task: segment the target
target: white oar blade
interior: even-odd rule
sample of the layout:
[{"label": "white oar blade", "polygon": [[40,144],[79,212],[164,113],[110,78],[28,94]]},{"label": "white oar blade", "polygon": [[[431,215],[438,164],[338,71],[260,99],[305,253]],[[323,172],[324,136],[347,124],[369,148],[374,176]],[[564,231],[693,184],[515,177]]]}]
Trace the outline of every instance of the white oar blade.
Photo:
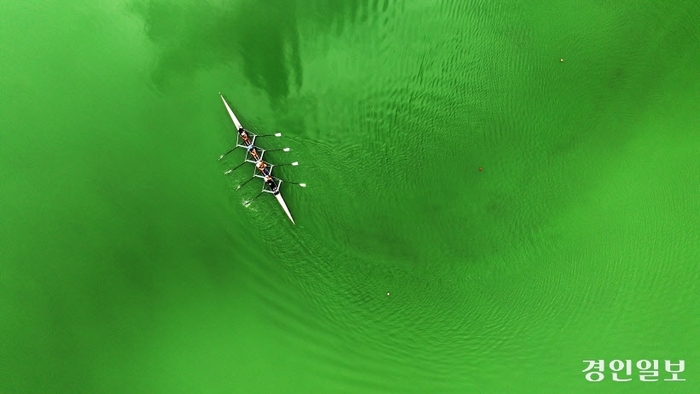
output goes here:
[{"label": "white oar blade", "polygon": [[293,166],[298,166],[299,163],[298,162],[294,162],[290,164]]},{"label": "white oar blade", "polygon": [[275,135],[274,133],[275,137],[280,137],[283,135],[280,133],[275,133]]},{"label": "white oar blade", "polygon": [[304,183],[299,183],[299,186],[302,187],[306,187],[306,184]]},{"label": "white oar blade", "polygon": [[284,148],[283,151],[285,152],[289,152],[290,150],[290,148],[286,147],[288,148]]}]

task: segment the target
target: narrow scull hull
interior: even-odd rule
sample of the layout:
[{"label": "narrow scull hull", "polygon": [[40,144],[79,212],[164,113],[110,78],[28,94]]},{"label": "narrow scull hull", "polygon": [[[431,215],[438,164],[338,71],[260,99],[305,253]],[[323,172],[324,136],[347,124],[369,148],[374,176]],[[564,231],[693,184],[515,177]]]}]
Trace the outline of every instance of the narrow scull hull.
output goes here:
[{"label": "narrow scull hull", "polygon": [[[295,222],[279,190],[279,185],[276,192],[268,191],[268,193],[272,193],[275,197],[292,223],[295,224]],[[226,101],[221,93],[220,94],[221,98],[224,104],[231,119],[238,130],[244,129],[241,124]]]},{"label": "narrow scull hull", "polygon": [[228,104],[221,93],[220,92],[220,96],[232,120],[237,129],[238,130],[242,129],[242,125],[241,124],[236,117]]}]

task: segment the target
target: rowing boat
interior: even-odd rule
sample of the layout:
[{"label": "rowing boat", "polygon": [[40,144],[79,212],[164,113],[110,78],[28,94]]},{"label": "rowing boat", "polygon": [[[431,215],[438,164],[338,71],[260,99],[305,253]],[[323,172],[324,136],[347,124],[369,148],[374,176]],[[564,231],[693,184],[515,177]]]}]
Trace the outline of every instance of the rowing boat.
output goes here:
[{"label": "rowing boat", "polygon": [[[249,162],[257,164],[254,170],[253,177],[261,178],[264,180],[262,190],[260,194],[267,193],[273,194],[284,211],[293,224],[296,224],[281,194],[280,189],[283,181],[272,176],[272,169],[275,165],[262,161],[265,151],[255,145],[255,141],[258,136],[244,129],[227,102],[221,93],[219,93],[222,100],[230,117],[237,129],[237,137],[236,148],[239,147],[246,149],[246,157],[243,162]],[[261,161],[269,170],[265,171],[258,169],[257,165]],[[283,151],[290,151],[286,147]],[[276,136],[280,136],[279,132]],[[219,158],[223,158],[225,154]],[[299,185],[305,186],[303,183]],[[242,143],[239,143],[239,138]]]}]

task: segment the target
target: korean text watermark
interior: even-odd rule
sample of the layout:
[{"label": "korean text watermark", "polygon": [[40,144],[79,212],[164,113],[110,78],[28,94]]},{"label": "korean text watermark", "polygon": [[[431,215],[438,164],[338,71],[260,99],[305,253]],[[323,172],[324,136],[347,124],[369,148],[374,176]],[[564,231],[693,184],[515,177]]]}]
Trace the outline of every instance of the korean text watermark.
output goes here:
[{"label": "korean text watermark", "polygon": [[[685,363],[683,359],[676,362],[669,360],[664,360],[664,373],[661,377],[659,374],[659,360],[639,360],[634,363],[629,360],[613,360],[608,363],[608,367],[613,381],[618,382],[627,382],[632,380],[636,376],[640,381],[647,382],[665,381],[670,382],[679,382],[686,380],[678,377],[685,369]],[[582,360],[588,365],[582,372],[586,373],[584,378],[591,382],[599,382],[604,380],[606,376],[604,373],[606,365],[604,360]],[[633,375],[633,365],[636,367],[634,371],[636,375]]]}]

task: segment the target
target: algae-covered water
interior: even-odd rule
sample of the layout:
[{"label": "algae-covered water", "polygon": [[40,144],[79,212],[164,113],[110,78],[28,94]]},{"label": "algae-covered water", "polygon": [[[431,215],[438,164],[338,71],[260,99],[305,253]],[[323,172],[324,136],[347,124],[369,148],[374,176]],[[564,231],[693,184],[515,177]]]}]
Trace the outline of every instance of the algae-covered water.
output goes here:
[{"label": "algae-covered water", "polygon": [[[61,1],[32,2],[9,0],[0,3],[0,177],[0,393],[489,393],[696,392],[700,391],[700,290],[700,3],[696,1],[401,1],[397,0]],[[285,182],[282,192],[297,223],[293,226],[271,195],[247,204],[261,189],[257,180],[235,190],[254,171],[251,164],[224,176],[244,158],[240,151],[216,161],[234,142],[234,130],[217,93],[222,92],[247,128],[259,134],[282,132],[283,137],[260,142],[266,148],[291,147],[290,153],[269,152],[272,163],[300,162],[299,166],[278,169],[282,179],[309,184],[304,190]],[[583,360],[660,360],[660,382],[641,382],[635,368],[630,382],[613,382],[609,368],[599,384],[586,381]],[[665,382],[664,360],[685,360],[684,382]]]}]

